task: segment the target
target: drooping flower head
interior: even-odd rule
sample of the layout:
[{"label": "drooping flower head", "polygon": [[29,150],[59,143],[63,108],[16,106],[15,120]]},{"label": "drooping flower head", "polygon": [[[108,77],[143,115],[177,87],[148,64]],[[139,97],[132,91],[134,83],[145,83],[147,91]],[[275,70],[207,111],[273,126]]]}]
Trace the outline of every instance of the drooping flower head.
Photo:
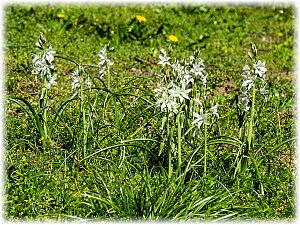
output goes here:
[{"label": "drooping flower head", "polygon": [[253,65],[255,70],[255,75],[259,76],[259,77],[264,79],[265,77],[265,73],[267,70],[265,67],[265,62],[261,62],[259,59],[258,62]]},{"label": "drooping flower head", "polygon": [[52,46],[50,45],[46,46],[46,40],[42,33],[41,32],[39,39],[35,44],[37,48],[35,55],[33,52],[32,56],[33,56],[32,62],[33,66],[33,70],[30,72],[34,75],[36,80],[39,79],[44,84],[47,89],[51,89],[51,85],[55,85],[57,84],[56,80],[57,76],[54,72],[54,55],[56,52],[52,50]]},{"label": "drooping flower head", "polygon": [[266,87],[265,74],[267,70],[265,67],[265,62],[261,62],[259,59],[257,62],[253,63],[253,65],[254,73],[251,74],[251,70],[249,66],[247,65],[243,66],[243,71],[241,75],[243,79],[242,84],[240,90],[240,94],[238,103],[238,107],[243,111],[247,111],[250,109],[249,104],[250,101],[248,95],[248,91],[255,85],[263,96],[265,101],[266,101],[266,94],[267,92]]},{"label": "drooping flower head", "polygon": [[84,68],[80,66],[77,69],[71,73],[72,79],[73,80],[71,85],[73,90],[75,90],[79,89],[83,81],[83,77],[82,74],[84,70]]},{"label": "drooping flower head", "polygon": [[167,54],[165,50],[163,49],[160,50],[161,55],[159,55],[159,57],[160,61],[156,64],[162,65],[164,67],[166,65],[171,65],[169,61],[171,58],[167,56]]},{"label": "drooping flower head", "polygon": [[201,130],[201,126],[204,125],[209,125],[208,120],[207,122],[207,118],[208,114],[204,113],[203,112],[203,106],[202,108],[201,106],[200,111],[199,113],[195,112],[193,112],[193,115],[196,119],[191,123],[194,125],[199,129],[197,130]]},{"label": "drooping flower head", "polygon": [[98,55],[99,59],[98,65],[98,69],[101,77],[106,75],[107,74],[109,69],[113,64],[113,63],[107,56],[107,49],[109,46],[110,45],[106,45],[99,51]]}]

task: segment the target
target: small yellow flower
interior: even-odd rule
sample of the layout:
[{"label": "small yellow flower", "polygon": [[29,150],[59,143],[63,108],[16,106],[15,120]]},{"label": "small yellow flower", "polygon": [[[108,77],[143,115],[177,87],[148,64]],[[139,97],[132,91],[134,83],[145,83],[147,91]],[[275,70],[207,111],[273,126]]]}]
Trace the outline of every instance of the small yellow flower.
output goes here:
[{"label": "small yellow flower", "polygon": [[172,42],[178,42],[178,40],[177,36],[173,35],[171,35],[167,38]]},{"label": "small yellow flower", "polygon": [[136,18],[137,19],[139,23],[146,22],[146,18],[143,16],[137,15]]},{"label": "small yellow flower", "polygon": [[62,13],[58,13],[57,16],[59,19],[64,19],[65,17],[66,16]]}]

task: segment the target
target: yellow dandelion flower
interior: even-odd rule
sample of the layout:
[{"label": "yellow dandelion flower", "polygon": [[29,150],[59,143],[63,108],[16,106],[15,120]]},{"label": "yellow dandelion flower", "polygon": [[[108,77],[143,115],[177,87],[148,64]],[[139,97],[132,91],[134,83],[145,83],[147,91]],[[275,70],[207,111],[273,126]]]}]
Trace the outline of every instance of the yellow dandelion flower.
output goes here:
[{"label": "yellow dandelion flower", "polygon": [[137,19],[139,23],[146,22],[146,18],[143,16],[137,15],[136,18]]},{"label": "yellow dandelion flower", "polygon": [[66,16],[62,13],[58,13],[57,16],[59,19],[64,19],[65,17]]},{"label": "yellow dandelion flower", "polygon": [[173,35],[171,35],[167,38],[172,42],[178,42],[178,40],[177,36]]}]

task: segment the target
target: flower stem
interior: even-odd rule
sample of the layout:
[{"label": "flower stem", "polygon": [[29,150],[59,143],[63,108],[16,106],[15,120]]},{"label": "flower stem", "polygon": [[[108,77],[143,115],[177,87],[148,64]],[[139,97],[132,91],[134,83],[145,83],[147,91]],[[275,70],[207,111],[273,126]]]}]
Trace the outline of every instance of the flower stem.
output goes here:
[{"label": "flower stem", "polygon": [[43,120],[44,134],[46,139],[48,138],[47,125],[47,111],[46,107],[47,103],[47,89],[44,89],[45,93],[44,91],[44,95],[43,110]]},{"label": "flower stem", "polygon": [[181,161],[181,116],[180,111],[177,116],[177,126],[178,124],[177,131],[178,129],[177,133],[177,137],[178,151],[178,160],[179,176],[181,172],[180,173]]},{"label": "flower stem", "polygon": [[107,80],[108,78],[107,85],[108,90],[110,90],[110,85],[111,75],[108,67],[107,71],[108,69],[107,73],[108,71],[107,76]]},{"label": "flower stem", "polygon": [[171,151],[171,142],[170,131],[170,127],[169,123],[170,123],[169,117],[169,113],[167,111],[167,130],[168,146],[167,145],[168,151],[167,153],[168,157],[168,178],[170,179],[172,175],[172,163],[171,158],[172,160]]},{"label": "flower stem", "polygon": [[252,135],[253,129],[254,112],[255,108],[254,110],[255,104],[255,96],[256,90],[254,85],[253,84],[252,91],[252,98],[251,111],[251,115],[249,127],[248,136],[248,150],[250,150],[251,146]]},{"label": "flower stem", "polygon": [[242,171],[246,171],[245,170],[247,167],[247,157],[249,156],[249,152],[251,148],[252,142],[253,125],[254,115],[255,100],[255,96],[256,92],[255,85],[253,85],[252,90],[252,96],[251,111],[249,124],[248,128],[247,145],[244,153],[242,167]]},{"label": "flower stem", "polygon": [[47,88],[45,87],[47,83],[47,80],[45,76],[43,81],[44,87],[42,87],[42,90],[40,98],[40,107],[42,111],[41,111],[43,130],[43,132],[41,136],[42,144],[44,148],[46,147],[46,143],[48,138],[47,123],[47,92]]},{"label": "flower stem", "polygon": [[80,109],[82,117],[82,121],[83,125],[82,124],[83,134],[83,158],[85,158],[86,154],[87,135],[86,119],[85,115],[86,117],[84,105],[83,88],[83,84],[80,88],[80,96],[81,100],[80,105]]},{"label": "flower stem", "polygon": [[206,177],[207,167],[207,127],[208,126],[204,125],[204,177]]}]

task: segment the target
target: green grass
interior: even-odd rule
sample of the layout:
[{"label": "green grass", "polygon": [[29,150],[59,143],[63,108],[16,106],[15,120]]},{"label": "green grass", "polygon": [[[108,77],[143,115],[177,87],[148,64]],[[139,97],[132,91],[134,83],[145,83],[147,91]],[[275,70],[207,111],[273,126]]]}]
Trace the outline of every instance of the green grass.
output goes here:
[{"label": "green grass", "polygon": [[[6,145],[5,158],[5,218],[12,221],[20,219],[52,220],[148,220],[216,221],[237,220],[295,220],[295,214],[295,118],[295,72],[295,8],[291,5],[151,5],[15,5],[5,6],[5,94],[25,98],[37,111],[41,86],[32,75],[31,53],[35,52],[35,44],[41,31],[57,54],[83,64],[98,64],[98,51],[109,42],[115,50],[109,54],[114,64],[111,68],[110,90],[105,89],[102,83],[96,79],[95,88],[91,92],[85,91],[84,120],[80,102],[78,98],[68,103],[54,125],[51,139],[43,146],[38,131],[28,113],[13,101],[5,100]],[[182,169],[178,170],[176,150],[173,154],[173,174],[168,180],[168,151],[178,133],[177,121],[170,121],[174,136],[168,136],[165,130],[160,130],[163,114],[150,105],[155,103],[154,90],[157,86],[160,68],[158,64],[160,48],[167,49],[171,43],[173,49],[173,56],[179,59],[192,55],[194,50],[198,49],[208,72],[206,95],[217,102],[220,117],[216,123],[208,127],[206,170],[204,177],[203,141],[192,137],[188,134],[181,139]],[[266,62],[268,98],[266,103],[257,97],[255,108],[251,154],[253,161],[249,161],[246,171],[237,173],[237,161],[243,146],[229,138],[239,139],[239,123],[235,97],[238,93],[241,82],[240,74],[245,63],[251,63],[247,55],[251,41],[257,45],[259,59]],[[49,123],[62,104],[72,97],[71,73],[77,67],[67,60],[55,58],[59,84],[49,90],[48,105],[52,107],[47,111]],[[139,24],[134,18],[138,15],[144,16],[148,21]],[[172,44],[168,39],[168,35],[176,35],[179,41]],[[97,70],[92,67],[86,67],[89,73],[97,77]],[[160,144],[172,140],[169,148]],[[58,18],[58,13],[64,13],[64,19]],[[103,81],[107,85],[108,79],[104,77]]]}]

